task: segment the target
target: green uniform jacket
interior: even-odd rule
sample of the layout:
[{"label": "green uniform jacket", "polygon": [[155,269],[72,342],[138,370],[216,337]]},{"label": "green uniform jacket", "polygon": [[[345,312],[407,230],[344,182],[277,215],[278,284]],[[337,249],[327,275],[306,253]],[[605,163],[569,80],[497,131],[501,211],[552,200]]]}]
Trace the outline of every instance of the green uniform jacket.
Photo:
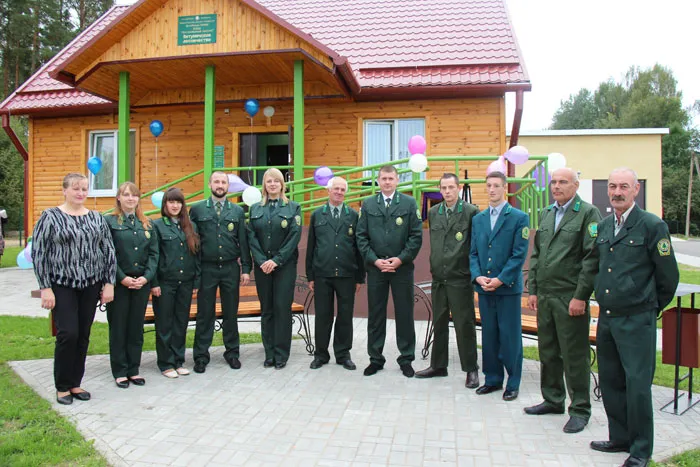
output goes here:
[{"label": "green uniform jacket", "polygon": [[118,283],[127,277],[137,278],[143,276],[150,284],[155,277],[159,258],[159,253],[157,241],[152,224],[149,229],[144,229],[143,225],[137,217],[133,226],[124,216],[109,215],[105,217],[111,232],[116,253],[117,265],[116,279]]},{"label": "green uniform jacket", "polygon": [[411,264],[419,252],[422,244],[422,221],[414,198],[395,192],[390,208],[387,210],[381,193],[372,196],[365,199],[362,205],[356,233],[358,247],[367,265],[374,266],[375,260],[397,257],[401,260],[402,264]]},{"label": "green uniform jacket", "polygon": [[444,202],[432,207],[429,212],[430,243],[431,247],[430,258],[430,266],[433,280],[442,282],[470,280],[470,247],[472,218],[479,212],[477,207],[462,200],[458,200],[449,219],[446,215],[446,206]]},{"label": "green uniform jacket", "polygon": [[[193,281],[195,290],[199,288],[200,276],[201,271],[199,253],[192,254],[188,246],[186,236],[179,224],[172,222],[167,216],[154,221],[153,225],[159,247],[159,257],[157,274],[151,286],[156,287],[162,282],[186,282]],[[193,223],[194,232],[197,233],[197,225]]]},{"label": "green uniform jacket", "polygon": [[600,255],[598,275],[595,284],[595,297],[600,306],[600,312],[609,316],[630,315],[650,311],[660,312],[673,299],[679,280],[679,272],[666,223],[653,214],[646,212],[635,205],[616,237],[614,233],[614,215],[607,216],[600,224],[596,244]]},{"label": "green uniform jacket", "polygon": [[279,198],[278,205],[272,214],[268,205],[263,206],[260,202],[252,205],[250,209],[250,218],[248,226],[248,237],[254,262],[259,266],[270,258],[280,267],[291,261],[297,262],[298,256],[298,246],[301,236],[301,209],[298,203],[291,201],[285,202]]},{"label": "green uniform jacket", "polygon": [[190,218],[197,228],[200,238],[201,262],[207,262],[222,263],[241,260],[241,274],[249,274],[252,267],[248,240],[245,228],[245,213],[241,207],[227,200],[223,204],[221,214],[217,217],[214,201],[210,198],[197,203],[190,208]]},{"label": "green uniform jacket", "polygon": [[326,204],[314,211],[311,217],[307,243],[306,262],[306,272],[308,281],[314,281],[316,276],[321,277],[354,277],[357,283],[364,283],[365,270],[362,258],[357,247],[355,235],[359,216],[356,211],[345,204],[340,208],[341,212],[339,220],[334,220],[330,207]]},{"label": "green uniform jacket", "polygon": [[599,210],[576,195],[572,200],[560,222],[558,230],[554,231],[556,212],[551,205],[543,211],[535,237],[529,265],[528,290],[530,295],[553,293],[558,294],[572,294],[575,299],[587,301],[593,292],[594,282],[598,269],[598,251],[595,244],[598,233],[598,224],[601,219]]}]

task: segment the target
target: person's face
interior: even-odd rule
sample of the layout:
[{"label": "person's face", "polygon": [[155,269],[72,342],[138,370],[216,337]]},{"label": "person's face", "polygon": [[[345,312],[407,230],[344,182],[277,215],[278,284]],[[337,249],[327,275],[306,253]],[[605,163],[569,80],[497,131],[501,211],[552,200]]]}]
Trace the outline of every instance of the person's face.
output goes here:
[{"label": "person's face", "polygon": [[341,181],[335,181],[329,189],[329,197],[331,201],[334,205],[338,205],[344,202],[346,191],[347,190],[345,184]]},{"label": "person's face", "polygon": [[64,188],[63,191],[64,196],[67,202],[71,204],[82,205],[87,197],[88,193],[88,184],[87,180],[79,180],[73,182],[68,188]]},{"label": "person's face", "polygon": [[274,177],[269,176],[264,180],[265,188],[269,198],[275,199],[279,197],[281,192],[281,188],[282,186],[281,181]]},{"label": "person's face", "polygon": [[440,180],[440,192],[448,206],[452,206],[458,199],[459,187],[453,178],[449,177]]},{"label": "person's face", "polygon": [[500,178],[488,178],[486,181],[486,189],[489,200],[489,204],[496,206],[500,204],[504,199],[506,188],[505,184],[503,182]]},{"label": "person's face", "polygon": [[380,187],[383,193],[387,195],[392,193],[396,190],[398,183],[398,178],[396,173],[392,172],[380,172],[378,179]]},{"label": "person's face", "polygon": [[221,174],[213,175],[210,181],[210,189],[213,195],[217,198],[224,198],[228,190],[229,183],[227,175]]},{"label": "person's face", "polygon": [[136,195],[131,193],[129,189],[125,189],[122,193],[117,196],[117,198],[123,211],[128,212],[134,212],[139,202],[139,197]]},{"label": "person's face", "polygon": [[178,200],[168,200],[166,203],[166,211],[170,217],[178,217],[182,209],[182,203]]},{"label": "person's face", "polygon": [[635,183],[633,174],[626,171],[620,171],[610,175],[608,182],[608,194],[611,205],[617,212],[622,213],[629,209],[632,205],[639,191],[640,186],[638,182]]},{"label": "person's face", "polygon": [[563,205],[575,196],[579,186],[578,180],[574,182],[573,175],[569,170],[560,169],[553,172],[551,178],[550,184],[553,197],[558,203],[559,205]]}]

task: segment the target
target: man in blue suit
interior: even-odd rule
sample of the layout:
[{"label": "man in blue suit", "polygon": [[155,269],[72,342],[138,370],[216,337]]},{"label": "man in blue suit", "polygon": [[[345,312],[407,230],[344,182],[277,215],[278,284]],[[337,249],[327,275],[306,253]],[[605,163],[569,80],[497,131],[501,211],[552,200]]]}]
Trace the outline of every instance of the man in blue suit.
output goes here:
[{"label": "man in blue suit", "polygon": [[527,214],[510,206],[505,200],[507,181],[504,174],[496,171],[486,176],[486,187],[490,207],[473,217],[470,257],[471,276],[479,297],[479,308],[482,325],[482,365],[486,383],[477,389],[476,393],[482,395],[503,389],[504,369],[508,372],[508,380],[502,397],[506,402],[517,399],[521,379],[523,352],[522,347],[521,298],[523,286],[522,269],[527,255],[529,234],[529,219]]}]

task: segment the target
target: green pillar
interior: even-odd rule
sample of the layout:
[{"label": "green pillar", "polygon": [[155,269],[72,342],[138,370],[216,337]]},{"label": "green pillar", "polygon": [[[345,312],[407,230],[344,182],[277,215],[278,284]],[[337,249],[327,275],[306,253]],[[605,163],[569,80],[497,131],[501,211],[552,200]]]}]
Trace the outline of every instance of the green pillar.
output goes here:
[{"label": "green pillar", "polygon": [[[294,64],[294,129],[293,134],[294,168],[293,170],[294,180],[300,180],[304,178],[304,125],[304,64],[303,60],[297,60]],[[295,193],[292,198],[296,201],[303,201],[304,195]],[[298,190],[302,190],[303,186],[298,186]]]},{"label": "green pillar", "polygon": [[117,141],[118,153],[118,169],[117,167],[118,185],[130,180],[132,171],[129,152],[130,144],[129,132],[130,114],[130,76],[129,72],[120,72],[119,80],[118,133]]},{"label": "green pillar", "polygon": [[210,65],[206,67],[205,82],[204,122],[204,170],[203,174],[204,180],[204,197],[207,198],[211,196],[211,191],[209,187],[209,180],[213,170],[214,137],[215,133],[214,125],[215,107],[215,65]]}]

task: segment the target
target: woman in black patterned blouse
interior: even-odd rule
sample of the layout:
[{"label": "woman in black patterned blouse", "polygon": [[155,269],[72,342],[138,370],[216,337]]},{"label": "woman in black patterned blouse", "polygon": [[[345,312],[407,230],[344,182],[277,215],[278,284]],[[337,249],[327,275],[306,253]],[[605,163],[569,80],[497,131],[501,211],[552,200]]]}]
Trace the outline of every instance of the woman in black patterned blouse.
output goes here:
[{"label": "woman in black patterned blouse", "polygon": [[98,301],[108,303],[113,300],[116,275],[116,258],[111,236],[107,223],[99,213],[87,209],[84,205],[88,192],[88,180],[83,174],[69,173],[63,181],[64,204],[44,211],[34,229],[32,251],[35,272],[41,291],[41,304],[43,308],[51,310],[57,332],[55,345],[54,374],[58,403],[68,405],[75,399],[86,401],[90,399],[90,393],[80,387],[84,373],[90,333]]}]

